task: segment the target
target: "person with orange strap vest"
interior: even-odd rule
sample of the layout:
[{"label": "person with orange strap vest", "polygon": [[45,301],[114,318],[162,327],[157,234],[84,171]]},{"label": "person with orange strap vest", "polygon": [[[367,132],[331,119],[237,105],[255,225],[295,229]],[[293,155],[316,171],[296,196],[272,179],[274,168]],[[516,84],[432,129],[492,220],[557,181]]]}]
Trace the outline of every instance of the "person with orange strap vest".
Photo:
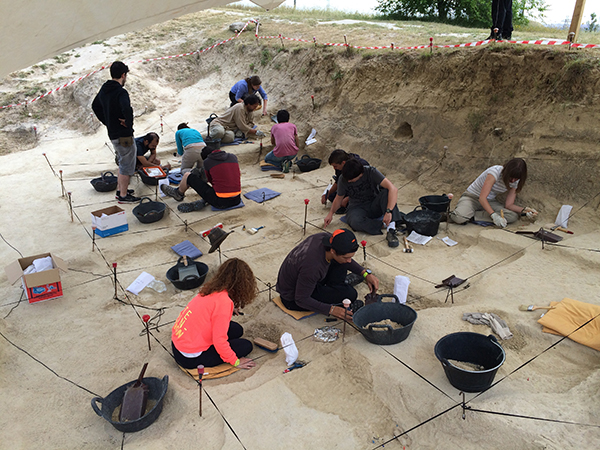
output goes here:
[{"label": "person with orange strap vest", "polygon": [[252,343],[246,339],[242,339],[243,326],[231,320],[233,315],[253,301],[257,294],[256,280],[250,267],[242,260],[233,257],[221,265],[216,275],[202,287],[199,294],[193,298],[179,315],[172,329],[172,349],[175,360],[182,368],[193,369],[200,365],[207,367],[214,367],[225,362],[239,368],[250,369],[256,365],[252,359],[246,357],[253,349]]},{"label": "person with orange strap vest", "polygon": [[184,213],[201,210],[208,204],[220,209],[226,209],[239,205],[241,201],[241,174],[237,157],[230,153],[225,152],[218,148],[208,154],[204,162],[204,169],[195,169],[184,175],[178,187],[174,187],[167,185],[161,185],[162,192],[180,202],[184,199],[186,190],[191,187],[203,198],[197,201],[178,205],[178,210]]}]

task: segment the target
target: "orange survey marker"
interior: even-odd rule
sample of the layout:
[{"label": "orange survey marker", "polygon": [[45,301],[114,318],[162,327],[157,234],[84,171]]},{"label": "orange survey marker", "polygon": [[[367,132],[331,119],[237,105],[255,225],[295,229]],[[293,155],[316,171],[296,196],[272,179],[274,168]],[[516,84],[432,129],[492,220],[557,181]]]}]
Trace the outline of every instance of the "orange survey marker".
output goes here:
[{"label": "orange survey marker", "polygon": [[223,224],[221,223],[219,223],[217,224],[211,228],[203,231],[201,232],[201,236],[204,237],[208,236],[209,233],[215,228],[219,228],[223,229]]}]

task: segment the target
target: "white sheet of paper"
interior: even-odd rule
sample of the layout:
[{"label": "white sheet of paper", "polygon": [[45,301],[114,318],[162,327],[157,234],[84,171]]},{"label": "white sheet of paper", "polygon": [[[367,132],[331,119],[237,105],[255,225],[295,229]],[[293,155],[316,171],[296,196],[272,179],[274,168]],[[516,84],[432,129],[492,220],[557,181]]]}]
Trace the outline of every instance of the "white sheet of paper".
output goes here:
[{"label": "white sheet of paper", "polygon": [[158,190],[160,197],[164,198],[165,196],[166,198],[166,194],[164,194],[160,187],[162,185],[169,185],[169,183],[170,183],[168,178],[166,178],[158,180]]},{"label": "white sheet of paper", "polygon": [[441,239],[446,245],[450,246],[450,247],[458,244],[459,243],[453,240],[448,237],[445,237]]},{"label": "white sheet of paper", "polygon": [[331,190],[332,185],[330,182],[325,190],[322,195],[328,195],[330,188]]},{"label": "white sheet of paper", "polygon": [[428,243],[432,238],[432,237],[421,235],[417,233],[413,230],[407,238],[407,240],[415,244],[424,245]]},{"label": "white sheet of paper", "polygon": [[317,132],[316,129],[313,128],[310,134],[307,138],[305,142],[306,145],[309,145],[313,143],[317,142],[315,138]]},{"label": "white sheet of paper", "polygon": [[398,298],[400,303],[406,303],[408,293],[408,289],[410,284],[410,280],[407,276],[397,275],[394,280],[394,293]]},{"label": "white sheet of paper", "polygon": [[572,205],[562,205],[558,213],[557,217],[555,221],[555,225],[566,228],[568,228],[568,219],[572,209]]},{"label": "white sheet of paper", "polygon": [[152,275],[146,272],[142,272],[136,279],[136,280],[127,287],[126,290],[136,295],[137,295],[150,283],[155,279]]}]

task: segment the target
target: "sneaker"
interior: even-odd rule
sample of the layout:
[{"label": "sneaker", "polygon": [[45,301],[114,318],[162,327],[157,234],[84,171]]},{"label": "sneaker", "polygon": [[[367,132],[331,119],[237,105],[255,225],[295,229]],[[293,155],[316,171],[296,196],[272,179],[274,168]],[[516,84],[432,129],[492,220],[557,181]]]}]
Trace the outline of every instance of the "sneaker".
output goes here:
[{"label": "sneaker", "polygon": [[181,193],[178,188],[168,185],[164,184],[160,186],[161,190],[164,194],[169,196],[173,198],[177,201],[180,202],[184,199],[185,195]]},{"label": "sneaker", "polygon": [[289,171],[291,167],[291,161],[289,160],[287,160],[283,163],[282,168],[282,172],[285,173],[289,173]]},{"label": "sneaker", "polygon": [[363,282],[364,278],[362,275],[350,272],[346,275],[345,279],[345,283],[353,287]]},{"label": "sneaker", "polygon": [[351,303],[350,308],[353,314],[365,305],[363,301],[358,299],[352,302]]},{"label": "sneaker", "polygon": [[[120,191],[117,190],[114,198],[118,200],[120,196]],[[128,189],[127,192],[128,195],[132,195],[134,194],[134,190],[132,189]]]},{"label": "sneaker", "polygon": [[124,197],[118,196],[118,203],[122,204],[127,203],[136,203],[140,201],[142,199],[141,198],[133,196],[130,194],[129,194]]},{"label": "sneaker", "polygon": [[178,206],[178,210],[183,213],[187,213],[195,211],[199,211],[203,209],[206,205],[206,201],[202,199],[193,202],[187,203],[183,203],[179,205]]},{"label": "sneaker", "polygon": [[347,208],[342,206],[343,207],[338,208],[335,212],[336,215],[341,215],[346,213],[347,212]]},{"label": "sneaker", "polygon": [[399,238],[398,240],[396,229],[391,229],[387,231],[386,239],[389,247],[394,248],[399,246]]}]

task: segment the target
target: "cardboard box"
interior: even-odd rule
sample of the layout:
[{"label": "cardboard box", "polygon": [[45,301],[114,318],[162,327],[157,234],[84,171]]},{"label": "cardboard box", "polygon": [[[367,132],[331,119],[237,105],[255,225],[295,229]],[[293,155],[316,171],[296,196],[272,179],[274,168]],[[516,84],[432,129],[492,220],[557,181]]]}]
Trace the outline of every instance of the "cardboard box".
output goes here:
[{"label": "cardboard box", "polygon": [[[4,268],[9,281],[12,285],[20,278],[29,303],[33,303],[54,298],[61,297],[63,294],[60,274],[60,270],[64,271],[68,271],[68,265],[65,261],[51,253],[46,253],[19,259]],[[47,257],[48,256],[52,257],[53,269],[35,273],[24,275],[24,271],[35,259]]]},{"label": "cardboard box", "polygon": [[[128,225],[125,211],[117,206],[112,206],[110,207],[95,211],[91,213],[92,225],[96,227],[95,232],[99,237],[105,237],[126,231],[128,230]],[[107,216],[102,217],[103,213]]]}]

